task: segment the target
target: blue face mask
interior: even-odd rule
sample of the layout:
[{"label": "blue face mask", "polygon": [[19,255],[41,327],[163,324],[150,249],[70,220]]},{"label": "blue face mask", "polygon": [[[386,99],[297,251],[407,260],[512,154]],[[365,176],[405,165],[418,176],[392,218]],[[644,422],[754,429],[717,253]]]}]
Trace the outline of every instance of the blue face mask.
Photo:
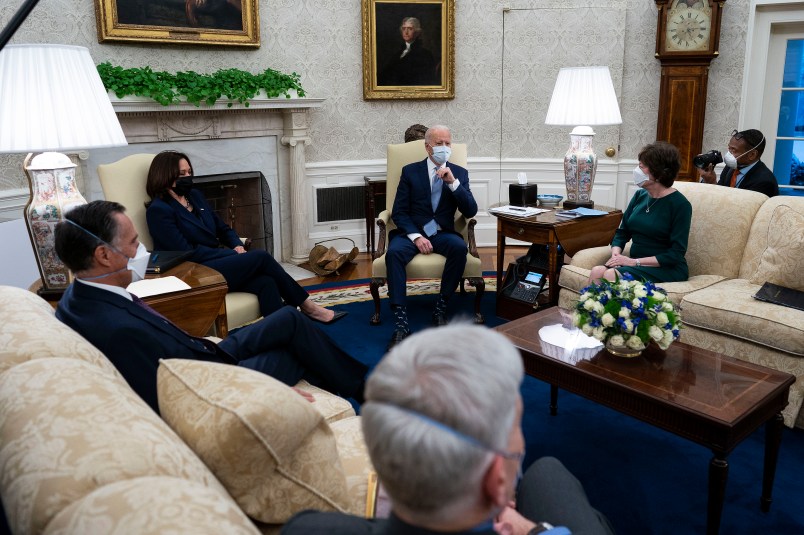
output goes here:
[{"label": "blue face mask", "polygon": [[432,159],[439,165],[444,165],[448,160],[451,155],[451,147],[444,145],[432,146]]}]

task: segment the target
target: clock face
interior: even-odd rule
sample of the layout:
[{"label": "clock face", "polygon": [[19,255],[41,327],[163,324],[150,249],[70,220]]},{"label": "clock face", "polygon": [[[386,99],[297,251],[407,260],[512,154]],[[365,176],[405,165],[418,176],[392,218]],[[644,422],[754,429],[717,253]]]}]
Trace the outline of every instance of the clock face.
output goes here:
[{"label": "clock face", "polygon": [[682,2],[678,2],[674,8],[669,12],[666,27],[665,48],[669,51],[706,51],[709,47],[711,24],[711,8],[691,8]]}]

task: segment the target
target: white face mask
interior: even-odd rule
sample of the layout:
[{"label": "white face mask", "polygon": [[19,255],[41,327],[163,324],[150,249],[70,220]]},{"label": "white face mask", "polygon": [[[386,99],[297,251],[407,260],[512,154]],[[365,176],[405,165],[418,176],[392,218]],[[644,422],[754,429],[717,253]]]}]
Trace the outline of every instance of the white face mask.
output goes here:
[{"label": "white face mask", "polygon": [[127,269],[132,272],[132,282],[136,282],[144,279],[149,261],[151,253],[148,252],[143,244],[139,243],[137,250],[134,257],[129,257],[127,265]]},{"label": "white face mask", "polygon": [[638,187],[642,187],[645,182],[649,180],[649,177],[643,172],[639,166],[636,166],[633,171],[633,180],[634,184]]},{"label": "white face mask", "polygon": [[440,145],[432,147],[432,157],[435,162],[439,165],[444,165],[448,160],[451,155],[451,147],[444,145]]},{"label": "white face mask", "polygon": [[761,141],[756,145],[738,156],[734,156],[728,149],[723,153],[723,157],[725,165],[730,168],[735,169],[738,167],[738,162],[737,160],[746,154],[754,150],[758,147],[765,141],[764,136]]}]

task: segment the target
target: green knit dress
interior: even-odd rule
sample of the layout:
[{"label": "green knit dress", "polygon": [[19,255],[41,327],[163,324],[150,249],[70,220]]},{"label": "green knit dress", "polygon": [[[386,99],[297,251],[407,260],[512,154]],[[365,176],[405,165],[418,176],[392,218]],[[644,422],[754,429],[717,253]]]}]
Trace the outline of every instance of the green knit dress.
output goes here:
[{"label": "green knit dress", "polygon": [[687,281],[689,273],[685,257],[690,229],[692,210],[691,204],[680,192],[676,191],[664,197],[654,199],[644,190],[638,190],[632,198],[623,216],[621,223],[612,242],[612,246],[623,248],[628,241],[632,241],[629,257],[634,258],[642,258],[655,256],[659,263],[660,267],[648,267],[624,266],[616,268],[620,273],[630,273],[637,279],[643,279],[655,282]]}]

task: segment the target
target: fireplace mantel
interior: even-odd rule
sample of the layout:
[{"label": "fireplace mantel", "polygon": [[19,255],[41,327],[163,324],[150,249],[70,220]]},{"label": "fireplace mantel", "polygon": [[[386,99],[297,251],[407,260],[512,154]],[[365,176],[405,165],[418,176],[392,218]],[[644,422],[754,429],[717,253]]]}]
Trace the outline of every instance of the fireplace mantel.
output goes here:
[{"label": "fireplace mantel", "polygon": [[308,259],[308,226],[305,147],[311,144],[309,133],[309,110],[321,107],[325,99],[309,98],[296,98],[252,99],[247,107],[238,103],[228,107],[228,101],[222,100],[210,106],[185,103],[163,106],[149,99],[129,96],[121,99],[111,96],[111,100],[129,144],[179,142],[199,140],[266,137],[266,143],[276,143],[279,192],[275,197],[281,225],[279,259],[299,264]]}]

